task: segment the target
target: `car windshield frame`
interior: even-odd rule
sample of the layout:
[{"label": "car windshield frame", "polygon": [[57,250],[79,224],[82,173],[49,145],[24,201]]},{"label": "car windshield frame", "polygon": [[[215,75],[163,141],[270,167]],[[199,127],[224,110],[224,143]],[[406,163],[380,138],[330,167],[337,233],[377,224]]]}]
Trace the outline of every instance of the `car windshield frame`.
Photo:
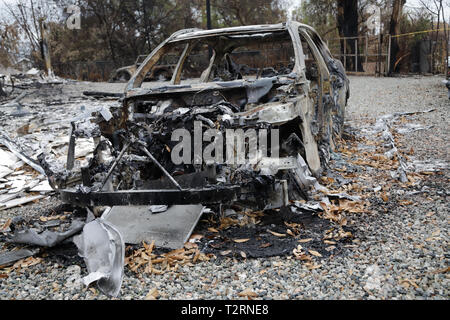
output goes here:
[{"label": "car windshield frame", "polygon": [[[252,39],[257,41],[267,37],[263,40],[270,42],[270,36],[282,33],[285,39],[289,39],[294,51],[294,66],[291,72],[301,79],[304,63],[303,53],[301,48],[298,44],[300,43],[298,32],[295,32],[296,27],[292,28],[288,26],[283,27],[256,29],[237,30],[236,32],[231,32],[226,29],[205,34],[187,33],[177,37],[173,35],[158,46],[147,58],[140,66],[127,85],[127,91],[138,89],[142,87],[144,77],[142,75],[148,73],[158,62],[164,55],[170,52],[173,47],[182,44],[184,45],[184,49],[178,61],[169,84],[175,86],[180,85],[180,79],[182,68],[186,58],[189,54],[189,50],[193,48],[198,42],[211,43],[212,53],[208,68],[203,71],[204,75],[199,83],[215,83],[209,76],[216,57],[217,45],[213,43],[222,38],[230,39],[231,42],[239,42],[240,38],[242,42],[241,46],[245,46],[244,41],[248,41]],[[280,41],[273,38],[272,41]],[[218,60],[223,57],[217,57]]]}]

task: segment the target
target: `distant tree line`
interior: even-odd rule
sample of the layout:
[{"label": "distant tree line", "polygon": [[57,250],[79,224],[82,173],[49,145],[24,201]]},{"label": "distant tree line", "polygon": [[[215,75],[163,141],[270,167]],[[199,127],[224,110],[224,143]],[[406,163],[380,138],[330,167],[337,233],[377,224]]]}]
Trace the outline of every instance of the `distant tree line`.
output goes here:
[{"label": "distant tree line", "polygon": [[[21,33],[31,56],[38,60],[39,52],[39,18],[49,19],[51,34],[50,43],[53,62],[68,63],[72,61],[111,61],[117,66],[133,63],[138,55],[148,53],[168,36],[179,29],[190,28],[206,28],[205,0],[80,0],[76,1],[68,0],[18,0],[17,4],[10,4],[7,8],[9,15],[13,19],[13,23],[0,22],[1,44],[8,42],[8,46],[0,44],[0,55],[5,57],[0,63],[8,64],[6,52],[15,53],[17,48],[9,48],[15,42],[14,46],[19,45],[15,33]],[[217,28],[243,25],[277,23],[286,19],[285,11],[281,9],[280,0],[211,0],[212,27]],[[73,3],[81,9],[81,29],[68,29],[64,21],[71,15],[63,10]],[[54,9],[53,3],[59,8],[58,13],[49,9]]]},{"label": "distant tree line", "polygon": [[[39,24],[40,20],[46,20],[50,27],[50,37],[49,42],[53,62],[68,65],[76,62],[105,61],[116,67],[132,64],[138,55],[147,54],[172,33],[180,29],[189,28],[206,28],[206,0],[18,0],[5,6],[8,19],[0,20],[0,64],[7,66],[14,63],[14,57],[25,56],[37,65],[41,64]],[[449,6],[450,0],[422,0],[421,9],[413,12],[404,10],[406,0],[305,0],[301,1],[290,0],[291,5],[301,3],[292,14],[292,19],[311,25],[325,38],[352,37],[369,33],[366,23],[369,16],[367,8],[372,5],[378,6],[381,13],[380,30],[382,34],[396,34],[426,29],[431,27],[438,28],[443,22],[443,6]],[[286,0],[210,0],[212,27],[217,28],[244,25],[275,23],[287,20]],[[70,15],[65,9],[71,5],[79,6],[81,17],[80,29],[69,29],[65,23]],[[397,60],[398,46],[393,42],[393,64]],[[347,42],[349,53],[355,48]],[[346,44],[341,40],[341,50]]]}]

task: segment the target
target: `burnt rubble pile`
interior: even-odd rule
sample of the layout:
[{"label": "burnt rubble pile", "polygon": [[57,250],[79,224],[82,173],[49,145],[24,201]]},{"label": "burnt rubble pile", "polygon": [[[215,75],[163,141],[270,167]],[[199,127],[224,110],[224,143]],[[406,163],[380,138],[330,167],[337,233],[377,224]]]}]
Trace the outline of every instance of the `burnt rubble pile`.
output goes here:
[{"label": "burnt rubble pile", "polygon": [[[58,180],[65,180],[69,185],[78,183],[76,174],[71,171],[77,172],[88,163],[94,149],[95,124],[91,123],[92,112],[107,110],[112,103],[80,95],[79,91],[73,89],[77,82],[53,77],[46,77],[39,70],[33,69],[25,74],[15,73],[8,74],[3,76],[2,84],[6,96],[0,97],[0,165],[0,210],[6,209],[42,199],[55,194],[55,183],[48,176],[48,172],[60,172],[63,177]],[[73,162],[72,170],[67,168],[68,149],[72,126],[76,124],[77,145],[71,154]]]}]

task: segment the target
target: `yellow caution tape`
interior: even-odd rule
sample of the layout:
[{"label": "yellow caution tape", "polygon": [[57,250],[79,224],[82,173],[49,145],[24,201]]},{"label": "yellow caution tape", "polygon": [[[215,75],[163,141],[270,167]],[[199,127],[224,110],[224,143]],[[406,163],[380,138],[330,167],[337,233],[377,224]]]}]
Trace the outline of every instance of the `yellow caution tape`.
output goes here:
[{"label": "yellow caution tape", "polygon": [[[393,38],[394,37],[399,37],[409,35],[411,35],[423,33],[439,31],[445,31],[445,28],[444,30],[443,28],[441,29],[435,29],[420,31],[408,33],[396,35],[392,35],[391,37]],[[446,29],[447,30],[448,30],[450,29]]]}]

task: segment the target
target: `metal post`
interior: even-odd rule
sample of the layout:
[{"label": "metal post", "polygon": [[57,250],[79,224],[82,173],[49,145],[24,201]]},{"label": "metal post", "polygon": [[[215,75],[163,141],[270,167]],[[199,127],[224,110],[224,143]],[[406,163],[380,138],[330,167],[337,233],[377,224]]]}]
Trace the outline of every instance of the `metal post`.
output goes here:
[{"label": "metal post", "polygon": [[367,71],[368,63],[368,35],[366,35],[365,38],[365,65],[366,65],[365,67]]},{"label": "metal post", "polygon": [[[381,49],[382,41],[382,23],[379,23],[379,34],[378,41],[379,39],[378,46],[378,51],[377,64],[376,64],[378,71],[378,76],[382,75],[381,74],[381,57],[382,47]],[[383,15],[382,10],[382,9],[380,6],[380,20]]]},{"label": "metal post", "polygon": [[[211,16],[211,11],[210,0],[206,0],[206,12],[207,24],[207,28],[208,30],[212,29]],[[211,59],[213,52],[211,46],[208,46],[209,59]]]},{"label": "metal post", "polygon": [[347,60],[346,57],[347,59],[346,52],[346,39],[344,36],[344,68],[347,72],[346,62]]},{"label": "metal post", "polygon": [[387,70],[386,75],[389,75],[391,71],[390,69],[391,57],[391,47],[392,37],[390,34],[389,36],[388,48],[387,61]]},{"label": "metal post", "polygon": [[355,72],[358,72],[358,38],[356,38],[355,41]]},{"label": "metal post", "polygon": [[212,29],[211,18],[211,11],[210,0],[206,0],[206,12],[207,24],[207,28],[208,30]]},{"label": "metal post", "polygon": [[75,150],[75,122],[71,122],[70,125],[71,123],[70,137],[68,149],[67,160],[66,169],[70,171],[71,170],[72,170],[74,166]]},{"label": "metal post", "polygon": [[[444,27],[445,45],[446,46],[445,53],[445,77],[446,79],[450,79],[449,74],[449,69],[450,59],[449,48],[450,30],[447,28],[446,27],[445,16],[444,18]],[[450,17],[449,19],[449,23],[450,23]],[[450,25],[448,24],[447,24],[448,27]]]},{"label": "metal post", "polygon": [[380,76],[381,74],[381,55],[382,47],[381,49],[382,43],[382,35],[380,32],[378,39],[378,51],[377,64],[377,75]]}]

